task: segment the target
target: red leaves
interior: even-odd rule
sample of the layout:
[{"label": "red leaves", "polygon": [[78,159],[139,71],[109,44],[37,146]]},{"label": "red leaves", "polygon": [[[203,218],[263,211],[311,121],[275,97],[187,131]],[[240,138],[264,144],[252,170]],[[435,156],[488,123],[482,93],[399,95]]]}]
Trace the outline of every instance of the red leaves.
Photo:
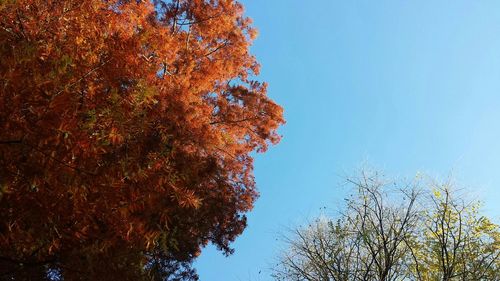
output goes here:
[{"label": "red leaves", "polygon": [[[8,186],[9,192],[2,192],[0,199],[0,252],[22,260],[19,247],[43,245],[37,252],[28,253],[40,260],[54,256],[60,257],[57,263],[90,271],[72,260],[84,256],[90,260],[96,257],[111,259],[124,249],[131,252],[157,251],[166,238],[171,246],[159,251],[172,258],[192,259],[210,241],[230,252],[229,244],[245,227],[244,212],[250,210],[256,197],[250,153],[256,149],[262,151],[280,139],[276,131],[283,122],[282,109],[266,96],[266,85],[248,79],[258,71],[258,64],[248,50],[255,32],[250,26],[250,21],[242,16],[242,5],[233,1],[155,1],[155,6],[148,1],[65,1],[20,0],[0,4],[0,96],[0,141],[14,136],[24,141],[9,145],[0,144],[0,186]],[[138,265],[145,256],[133,256]],[[93,264],[96,273],[102,264]],[[37,188],[30,188],[36,178]],[[154,7],[162,7],[156,14]]]}]

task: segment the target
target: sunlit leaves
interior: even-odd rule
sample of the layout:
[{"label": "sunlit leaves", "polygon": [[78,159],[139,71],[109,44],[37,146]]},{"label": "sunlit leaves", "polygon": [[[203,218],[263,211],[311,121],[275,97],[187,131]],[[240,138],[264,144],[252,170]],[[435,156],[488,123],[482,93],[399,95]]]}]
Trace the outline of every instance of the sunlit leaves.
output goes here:
[{"label": "sunlit leaves", "polygon": [[363,172],[360,177],[348,181],[355,186],[355,193],[346,200],[346,205],[335,220],[325,217],[321,217],[305,227],[296,228],[284,240],[288,247],[279,258],[277,266],[273,270],[276,280],[288,280],[389,281],[405,280],[426,281],[453,281],[478,280],[493,281],[500,280],[500,227],[485,216],[480,215],[480,205],[477,201],[469,200],[449,184],[432,184],[430,188],[422,188],[422,177],[417,177],[415,182],[403,186],[385,180],[379,176]]},{"label": "sunlit leaves", "polygon": [[[164,259],[149,262],[160,264],[185,263],[179,268],[185,268],[207,242],[212,242],[227,253],[231,252],[229,245],[244,229],[246,222],[243,213],[250,210],[257,195],[253,178],[251,151],[264,151],[268,145],[280,141],[276,130],[283,122],[282,109],[266,96],[266,85],[252,80],[258,71],[258,64],[248,50],[256,33],[243,13],[242,5],[234,1],[65,1],[19,0],[1,2],[0,11],[0,186],[7,186],[0,192],[0,251],[4,257],[53,268],[70,281],[82,269],[116,280],[121,275],[140,276],[149,258]],[[138,264],[127,272],[121,265],[125,262]],[[110,261],[104,272],[99,259]]]}]

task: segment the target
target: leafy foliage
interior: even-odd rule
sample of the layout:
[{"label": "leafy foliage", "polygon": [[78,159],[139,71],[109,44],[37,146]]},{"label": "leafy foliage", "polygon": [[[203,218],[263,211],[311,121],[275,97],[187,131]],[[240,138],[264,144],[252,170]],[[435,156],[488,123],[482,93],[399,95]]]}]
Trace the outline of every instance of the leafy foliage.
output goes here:
[{"label": "leafy foliage", "polygon": [[[266,84],[252,80],[259,70],[259,65],[248,49],[256,33],[243,13],[242,5],[232,0],[206,1],[202,0],[152,1],[109,0],[67,1],[38,0],[1,0],[0,9],[0,274],[19,279],[52,275],[69,280],[78,280],[83,271],[92,280],[136,280],[151,277],[153,268],[172,267],[189,273],[189,263],[208,242],[212,242],[227,254],[231,253],[230,243],[242,232],[246,224],[244,213],[250,210],[257,195],[253,178],[251,151],[265,152],[269,144],[280,141],[276,130],[283,122],[282,109],[266,96]],[[168,269],[156,271],[167,281]]]},{"label": "leafy foliage", "polygon": [[361,177],[348,181],[355,186],[356,192],[346,200],[346,207],[336,221],[323,217],[305,227],[294,229],[292,235],[285,238],[288,248],[282,253],[274,270],[274,276],[277,280],[316,281],[330,280],[339,281],[393,281],[400,280],[433,281],[500,280],[500,227],[479,213],[478,202],[464,200],[450,184],[432,184],[430,190],[421,188],[419,180],[403,186],[385,180],[377,174],[363,173]]}]

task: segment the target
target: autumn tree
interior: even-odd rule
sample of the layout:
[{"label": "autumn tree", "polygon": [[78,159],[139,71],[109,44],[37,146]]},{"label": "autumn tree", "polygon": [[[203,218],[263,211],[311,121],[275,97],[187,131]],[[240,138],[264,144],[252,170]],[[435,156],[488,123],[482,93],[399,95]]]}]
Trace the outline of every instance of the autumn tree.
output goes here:
[{"label": "autumn tree", "polygon": [[429,280],[500,280],[500,228],[485,216],[480,215],[479,211],[480,203],[473,201],[468,201],[460,198],[466,196],[457,196],[453,194],[453,190],[449,183],[433,185],[433,194],[428,197],[426,207],[423,213],[423,224],[421,230],[423,235],[418,236],[413,245],[413,270],[415,279],[420,281]]},{"label": "autumn tree", "polygon": [[352,230],[344,220],[333,221],[324,217],[316,220],[305,227],[293,229],[290,234],[283,237],[288,247],[280,256],[278,266],[273,269],[273,274],[276,280],[290,281],[307,280],[328,280],[339,281],[362,280],[364,275],[363,268],[360,266],[364,261],[360,251],[361,243],[360,236],[352,235]]},{"label": "autumn tree", "polygon": [[207,1],[203,0],[147,1],[113,0],[62,1],[46,0],[0,0],[0,278],[19,280],[55,279],[74,280],[165,280],[197,279],[189,264],[207,243],[212,242],[226,254],[231,253],[230,243],[242,232],[246,224],[245,213],[251,209],[256,196],[251,151],[265,152],[269,144],[279,142],[278,128],[283,122],[282,109],[266,96],[266,84],[254,80],[260,68],[256,60],[249,52],[249,47],[256,34],[240,3],[232,0]]},{"label": "autumn tree", "polygon": [[478,280],[497,281],[500,277],[500,227],[479,213],[479,202],[472,200],[464,200],[465,196],[457,196],[457,190],[450,184],[423,183],[419,178],[404,184],[388,180],[375,173],[362,172],[361,176],[347,180],[354,188],[353,194],[347,198],[345,207],[334,220],[324,216],[303,227],[295,228],[284,240],[287,247],[279,257],[277,266],[273,268],[273,275],[276,280],[306,281],[346,281],[350,280],[369,281],[404,280],[427,281],[455,281]]}]

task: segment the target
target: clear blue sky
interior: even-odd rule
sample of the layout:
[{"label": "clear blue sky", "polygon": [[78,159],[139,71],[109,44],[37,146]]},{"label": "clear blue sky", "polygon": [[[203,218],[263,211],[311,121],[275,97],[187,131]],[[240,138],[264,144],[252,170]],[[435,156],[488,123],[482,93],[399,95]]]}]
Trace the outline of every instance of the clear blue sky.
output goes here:
[{"label": "clear blue sky", "polygon": [[342,176],[353,172],[365,162],[382,169],[390,176],[411,177],[418,171],[444,178],[451,174],[465,187],[485,201],[485,211],[499,222],[500,214],[500,1],[427,1],[245,0],[246,12],[261,33],[252,50],[262,65],[261,79],[270,83],[268,94],[284,107],[287,124],[281,130],[282,142],[257,158],[255,165],[256,179],[261,196],[249,216],[248,227],[233,245],[237,252],[228,259],[209,246],[195,264],[202,281],[270,281],[269,270],[282,244],[275,240],[287,227],[299,224],[318,215],[322,206],[335,211],[345,191],[341,186]]}]

